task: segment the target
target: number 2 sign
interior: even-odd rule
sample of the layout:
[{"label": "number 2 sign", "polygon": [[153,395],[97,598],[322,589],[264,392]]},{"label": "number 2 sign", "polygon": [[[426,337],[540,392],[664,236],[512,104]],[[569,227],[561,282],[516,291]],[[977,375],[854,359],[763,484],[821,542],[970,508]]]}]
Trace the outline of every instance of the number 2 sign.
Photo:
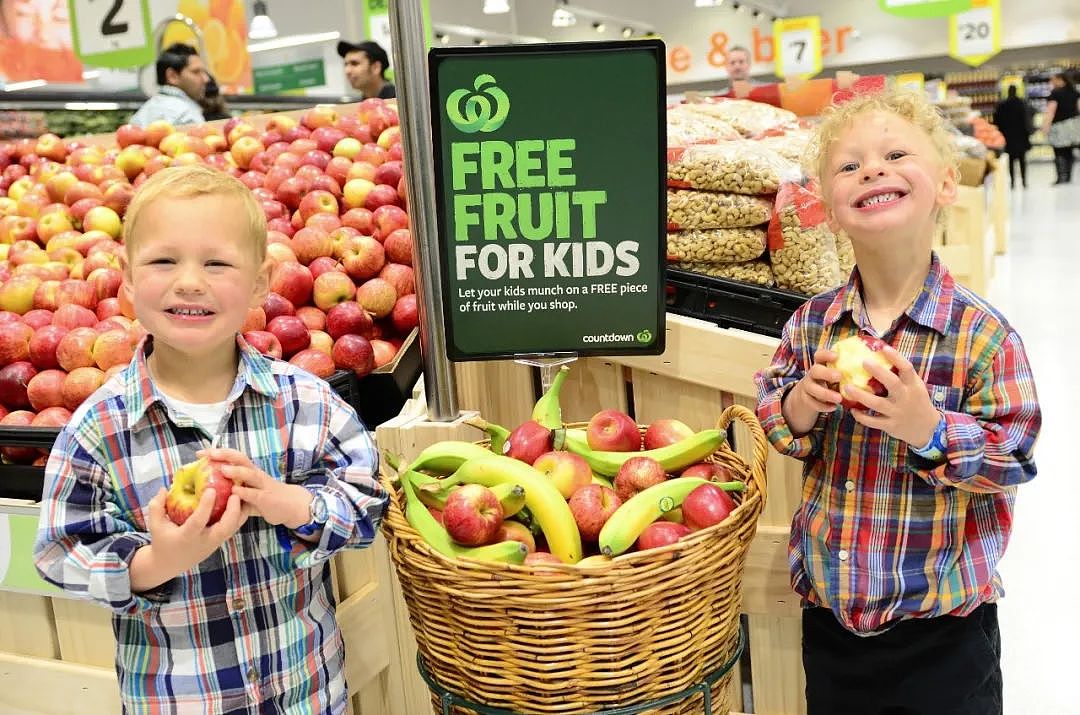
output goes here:
[{"label": "number 2 sign", "polygon": [[999,0],[971,0],[971,9],[951,16],[949,21],[950,39],[950,56],[971,66],[979,66],[995,55],[1000,51],[1000,33],[1001,25]]},{"label": "number 2 sign", "polygon": [[156,60],[150,19],[149,0],[68,0],[74,49],[77,56],[87,65],[112,68],[128,68],[141,66]]},{"label": "number 2 sign", "polygon": [[820,20],[817,15],[793,18],[779,19],[774,22],[775,64],[775,72],[778,77],[789,79],[807,79],[822,71],[822,54]]}]

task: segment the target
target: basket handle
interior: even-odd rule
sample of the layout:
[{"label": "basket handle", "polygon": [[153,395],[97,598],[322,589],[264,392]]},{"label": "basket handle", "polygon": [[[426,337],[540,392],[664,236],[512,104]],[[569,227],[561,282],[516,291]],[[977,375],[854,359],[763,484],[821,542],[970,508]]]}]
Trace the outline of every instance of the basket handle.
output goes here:
[{"label": "basket handle", "polygon": [[764,432],[755,413],[746,407],[736,404],[725,408],[718,421],[718,428],[725,431],[732,422],[739,421],[749,430],[753,442],[750,469],[751,476],[761,495],[762,507],[766,503],[767,491],[766,462],[769,451],[769,445]]}]

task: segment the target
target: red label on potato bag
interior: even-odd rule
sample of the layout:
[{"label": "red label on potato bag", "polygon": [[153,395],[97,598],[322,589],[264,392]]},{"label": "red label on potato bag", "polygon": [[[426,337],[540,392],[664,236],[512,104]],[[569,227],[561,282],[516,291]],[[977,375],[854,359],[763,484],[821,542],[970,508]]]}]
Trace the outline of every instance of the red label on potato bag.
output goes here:
[{"label": "red label on potato bag", "polygon": [[796,183],[783,183],[777,193],[773,215],[770,219],[767,236],[769,250],[781,250],[784,246],[784,241],[779,213],[783,209],[794,207],[801,228],[805,229],[812,228],[819,225],[825,221],[825,209],[823,201],[814,189],[814,183],[808,187],[804,187]]},{"label": "red label on potato bag", "polygon": [[681,226],[674,222],[668,221],[667,224],[667,232],[674,232],[682,230]]},{"label": "red label on potato bag", "polygon": [[672,188],[681,189],[687,189],[692,188],[690,183],[681,180],[675,179],[669,177],[666,182],[668,187]]},{"label": "red label on potato bag", "polygon": [[667,163],[679,163],[685,153],[686,149],[683,147],[672,147],[667,149]]}]

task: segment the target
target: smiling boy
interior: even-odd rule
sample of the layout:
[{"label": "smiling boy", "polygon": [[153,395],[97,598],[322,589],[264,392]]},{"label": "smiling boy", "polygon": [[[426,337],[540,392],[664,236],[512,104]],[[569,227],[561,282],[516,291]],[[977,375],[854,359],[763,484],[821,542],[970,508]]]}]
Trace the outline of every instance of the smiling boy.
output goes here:
[{"label": "smiling boy", "polygon": [[[997,567],[1009,538],[1016,487],[1036,476],[1032,453],[1041,422],[1032,374],[1019,336],[993,307],[954,280],[931,248],[935,230],[957,191],[956,154],[942,118],[923,97],[902,91],[859,96],[830,110],[819,127],[811,169],[820,179],[829,224],[850,235],[858,264],[845,287],[811,298],[788,321],[770,367],[758,373],[758,416],[777,450],[804,461],[803,499],[792,520],[790,555],[793,587],[803,601],[803,657],[809,714],[938,713],[982,715],[1002,712],[999,634],[995,602],[1004,594]],[[832,345],[860,331],[882,339],[895,374],[867,360],[863,365],[887,390],[883,397],[849,387],[844,396],[868,409],[843,409]]]}]

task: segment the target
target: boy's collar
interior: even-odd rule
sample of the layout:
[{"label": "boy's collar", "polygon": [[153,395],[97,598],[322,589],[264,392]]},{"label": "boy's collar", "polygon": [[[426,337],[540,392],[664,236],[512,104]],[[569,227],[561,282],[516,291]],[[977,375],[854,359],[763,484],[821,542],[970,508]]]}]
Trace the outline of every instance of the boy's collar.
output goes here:
[{"label": "boy's collar", "polygon": [[[147,335],[136,349],[136,358],[126,371],[126,401],[129,423],[132,430],[141,422],[150,405],[164,397],[152,380],[147,364],[147,357],[152,346],[152,336]],[[230,403],[236,400],[247,387],[271,399],[276,397],[279,390],[269,360],[237,335],[236,339],[240,356],[239,365],[236,379],[227,399]]]},{"label": "boy's collar", "polygon": [[[931,252],[931,265],[921,290],[910,307],[904,312],[914,321],[920,325],[934,330],[943,336],[947,333],[951,312],[954,289],[954,281],[946,268],[941,262],[936,252]],[[861,279],[858,269],[852,271],[849,281],[839,290],[825,311],[823,321],[826,326],[834,325],[845,313],[850,313],[857,324],[865,322],[864,310],[861,294]]]}]

